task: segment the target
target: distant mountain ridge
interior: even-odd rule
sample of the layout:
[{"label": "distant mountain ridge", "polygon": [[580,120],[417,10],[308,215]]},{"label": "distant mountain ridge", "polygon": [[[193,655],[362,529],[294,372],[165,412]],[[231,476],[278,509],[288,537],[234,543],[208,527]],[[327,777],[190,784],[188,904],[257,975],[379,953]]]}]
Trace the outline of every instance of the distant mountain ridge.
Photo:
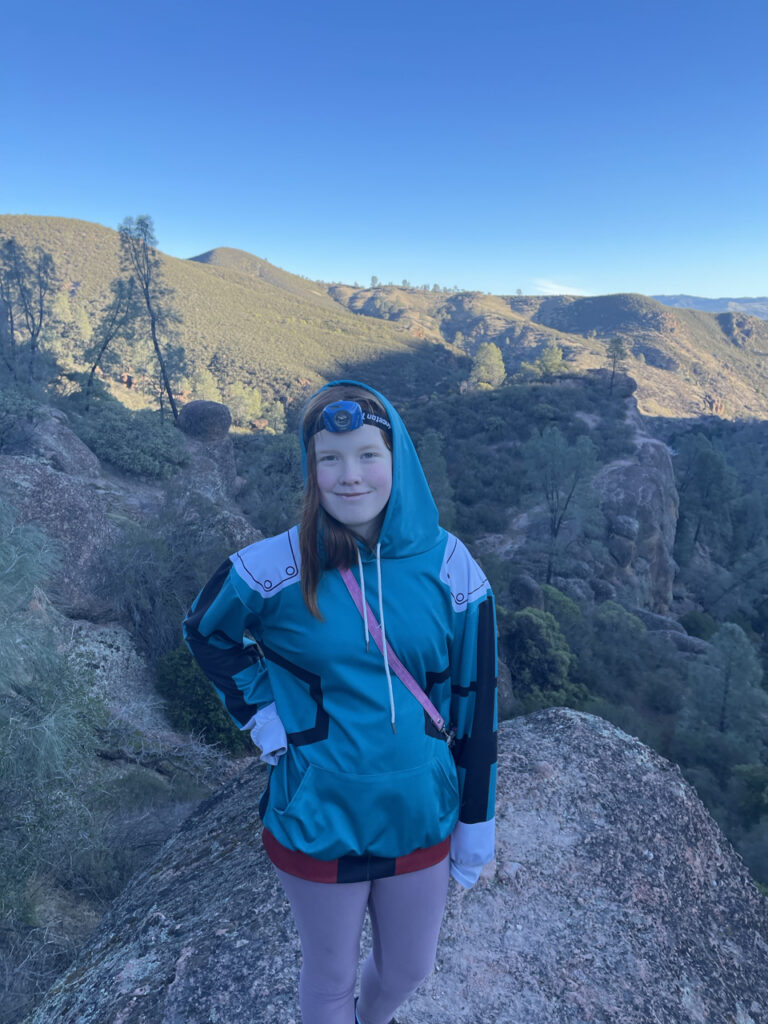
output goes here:
[{"label": "distant mountain ridge", "polygon": [[[491,341],[500,347],[508,372],[517,373],[554,344],[562,351],[566,371],[583,371],[608,365],[607,343],[618,334],[629,352],[625,369],[637,381],[640,410],[650,415],[691,417],[713,413],[730,418],[768,419],[768,299],[703,299],[687,296],[650,297],[632,293],[600,296],[522,296],[463,291],[447,293],[391,285],[368,288],[320,283],[288,272],[249,252],[220,246],[185,261],[159,254],[182,321],[178,339],[187,365],[179,392],[182,403],[198,396],[228,401],[232,389],[258,389],[267,404],[298,401],[314,386],[338,376],[361,376],[396,396],[419,396],[457,387],[480,343]],[[84,370],[78,359],[109,296],[109,282],[119,271],[118,232],[100,225],[66,218],[0,215],[0,235],[16,237],[25,246],[39,245],[54,257],[62,282],[55,330],[66,336],[59,346],[66,371]],[[763,317],[736,308],[736,304],[758,306],[766,304]],[[722,305],[717,311],[697,309],[696,302]],[[127,363],[121,370],[123,377],[134,371]]]},{"label": "distant mountain ridge", "polygon": [[328,292],[349,309],[365,316],[396,321],[426,340],[443,340],[473,355],[481,343],[491,341],[500,347],[508,372],[514,373],[537,359],[548,346],[556,345],[561,351],[567,369],[590,370],[607,364],[607,344],[614,336],[622,337],[627,349],[626,371],[637,381],[640,410],[651,415],[687,417],[713,413],[731,418],[768,418],[768,322],[737,311],[713,313],[667,306],[651,297],[631,293],[600,296],[499,296],[478,292],[441,293],[391,286],[362,289],[332,284]]},{"label": "distant mountain ridge", "polygon": [[[386,357],[417,356],[424,347],[399,325],[372,319],[363,322],[328,296],[326,286],[282,270],[254,255],[230,248],[217,248],[191,259],[178,259],[159,252],[166,283],[174,290],[173,304],[182,317],[179,336],[187,366],[182,401],[201,397],[227,401],[227,387],[257,388],[266,399],[284,400],[288,396],[297,396],[333,377],[348,375],[354,366]],[[67,218],[0,214],[0,237],[16,237],[23,246],[39,246],[53,257],[63,286],[57,301],[58,332],[63,327],[68,334],[72,363],[64,369],[77,369],[77,352],[84,349],[100,313],[109,300],[109,281],[119,273],[119,239],[117,231],[98,224]]]},{"label": "distant mountain ridge", "polygon": [[656,295],[652,297],[662,303],[673,307],[695,309],[712,313],[729,312],[742,312],[761,319],[768,319],[768,297],[716,298],[708,298],[682,294],[678,295]]}]

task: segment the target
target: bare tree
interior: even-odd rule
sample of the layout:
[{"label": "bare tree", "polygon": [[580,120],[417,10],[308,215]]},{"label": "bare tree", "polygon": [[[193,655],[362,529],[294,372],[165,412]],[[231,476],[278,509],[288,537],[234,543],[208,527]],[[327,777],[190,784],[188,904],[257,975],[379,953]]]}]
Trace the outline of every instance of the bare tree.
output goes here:
[{"label": "bare tree", "polygon": [[144,215],[136,218],[127,217],[118,228],[120,238],[122,266],[126,275],[134,277],[146,311],[151,339],[163,386],[175,421],[179,419],[164,355],[160,342],[161,335],[168,334],[173,325],[180,322],[180,316],[172,307],[173,290],[166,285],[163,279],[162,267],[156,247],[157,243],[152,220],[149,216]]}]

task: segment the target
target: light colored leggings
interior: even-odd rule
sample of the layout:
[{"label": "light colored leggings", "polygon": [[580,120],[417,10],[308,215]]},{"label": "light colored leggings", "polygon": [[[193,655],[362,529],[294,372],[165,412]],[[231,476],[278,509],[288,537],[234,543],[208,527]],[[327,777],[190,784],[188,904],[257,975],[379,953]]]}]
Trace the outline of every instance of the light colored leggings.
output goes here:
[{"label": "light colored leggings", "polygon": [[290,902],[301,941],[303,957],[299,985],[299,995],[303,1024],[354,1024],[354,994],[365,909],[369,909],[374,947],[363,965],[357,1013],[361,1024],[389,1024],[395,1010],[432,970],[446,900],[449,874],[449,858],[423,870],[366,882],[334,884],[306,881],[277,869],[277,873]]}]

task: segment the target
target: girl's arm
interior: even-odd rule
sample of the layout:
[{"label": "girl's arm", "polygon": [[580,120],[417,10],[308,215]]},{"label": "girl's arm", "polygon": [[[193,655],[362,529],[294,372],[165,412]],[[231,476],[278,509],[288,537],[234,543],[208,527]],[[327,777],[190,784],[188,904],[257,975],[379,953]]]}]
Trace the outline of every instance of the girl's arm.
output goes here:
[{"label": "girl's arm", "polygon": [[[456,631],[451,658],[452,681],[451,720],[456,729],[456,739],[453,749],[461,796],[459,820],[451,839],[451,868],[453,876],[465,887],[470,887],[478,879],[482,866],[494,858],[495,818],[497,702],[496,697],[497,653],[495,610],[493,595],[480,569],[464,549],[466,559],[463,594],[470,595],[456,615]],[[452,572],[452,583],[456,585],[457,565]]]},{"label": "girl's arm", "polygon": [[253,593],[246,594],[229,558],[219,568],[195,600],[184,622],[184,638],[192,654],[215,688],[229,715],[241,729],[254,729],[261,712],[274,702],[266,663],[258,644],[245,636],[246,631],[259,636],[259,614],[254,606],[258,599]]}]

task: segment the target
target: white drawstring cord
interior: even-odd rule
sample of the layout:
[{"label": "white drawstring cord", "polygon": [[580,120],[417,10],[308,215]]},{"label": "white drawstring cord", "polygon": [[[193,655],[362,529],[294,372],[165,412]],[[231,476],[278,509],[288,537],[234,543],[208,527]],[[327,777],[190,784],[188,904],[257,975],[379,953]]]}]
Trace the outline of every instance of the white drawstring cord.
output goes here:
[{"label": "white drawstring cord", "polygon": [[356,545],[356,550],[359,570],[362,599],[363,615],[362,615],[364,626],[366,652],[369,652],[369,632],[366,608],[365,585],[363,566],[361,558],[359,546]]},{"label": "white drawstring cord", "polygon": [[396,732],[396,721],[393,690],[387,652],[387,643],[384,616],[384,610],[383,593],[381,576],[380,553],[380,543],[377,543],[376,551],[377,569],[378,594],[379,604],[380,625],[382,632],[382,650],[386,675],[388,684],[391,722],[393,732]]}]

